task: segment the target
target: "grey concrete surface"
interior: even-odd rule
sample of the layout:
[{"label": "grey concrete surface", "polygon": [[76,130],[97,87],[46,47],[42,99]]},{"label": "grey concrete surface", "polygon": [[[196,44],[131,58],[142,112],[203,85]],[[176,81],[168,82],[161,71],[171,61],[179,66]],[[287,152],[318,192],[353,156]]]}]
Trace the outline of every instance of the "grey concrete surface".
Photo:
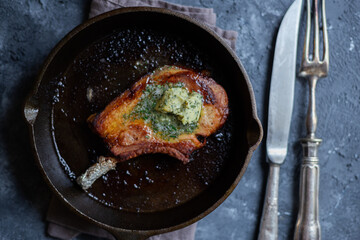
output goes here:
[{"label": "grey concrete surface", "polygon": [[[68,32],[87,18],[90,1],[46,1],[0,0],[0,7],[0,203],[0,239],[50,239],[45,232],[46,224],[44,220],[50,193],[34,163],[27,130],[21,111],[23,101],[33,83],[43,61],[58,41]],[[320,218],[323,239],[360,240],[360,187],[359,183],[360,165],[360,93],[360,0],[327,0],[328,29],[330,44],[330,73],[328,78],[320,81],[317,90],[317,98],[319,123],[317,133],[324,140],[319,151],[321,171],[320,184]],[[168,0],[173,2],[196,6],[213,8],[218,16],[218,26],[238,31],[237,52],[249,75],[255,92],[259,116],[266,130],[267,103],[275,36],[282,17],[292,1],[288,0],[225,0],[221,1],[209,0]],[[247,170],[239,185],[227,200],[218,208],[199,222],[196,234],[196,240],[239,239],[256,239],[258,231],[267,174],[267,165],[265,161],[265,143],[263,142],[255,153]],[[299,167],[302,152],[298,139],[304,136],[305,128],[304,124],[307,102],[307,84],[299,78],[296,82],[296,89],[293,120],[291,128],[288,157],[281,169],[281,175],[279,199],[279,239],[292,239],[297,210],[298,200]],[[96,239],[84,235],[76,239]]]}]

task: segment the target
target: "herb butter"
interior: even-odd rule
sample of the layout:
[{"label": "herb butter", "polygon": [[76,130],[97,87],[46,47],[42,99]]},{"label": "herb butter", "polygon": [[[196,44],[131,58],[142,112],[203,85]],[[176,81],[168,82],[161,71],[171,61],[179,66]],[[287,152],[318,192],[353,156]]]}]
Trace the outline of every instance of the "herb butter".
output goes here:
[{"label": "herb butter", "polygon": [[148,84],[142,94],[138,103],[133,110],[127,117],[130,117],[134,119],[142,119],[151,126],[152,129],[161,137],[165,139],[171,138],[175,138],[184,133],[192,133],[197,127],[200,116],[203,100],[202,95],[196,92],[189,93],[189,91],[184,87],[183,83],[169,83],[164,85],[152,84]]},{"label": "herb butter", "polygon": [[182,106],[181,111],[177,114],[179,119],[180,119],[183,124],[197,123],[200,117],[201,110],[202,106],[202,95],[196,92],[192,92],[184,102]]},{"label": "herb butter", "polygon": [[170,88],[166,90],[161,98],[157,104],[156,109],[157,110],[162,112],[169,113],[176,115],[177,117],[184,125],[189,124],[197,123],[199,119],[202,105],[202,95],[196,92],[189,93],[189,91],[185,88],[173,87],[175,88]]},{"label": "herb butter", "polygon": [[182,87],[174,87],[166,90],[161,98],[158,102],[156,108],[156,110],[167,113],[179,114],[182,110],[182,106],[185,101],[188,97],[189,93],[188,93],[187,89],[186,89]]}]

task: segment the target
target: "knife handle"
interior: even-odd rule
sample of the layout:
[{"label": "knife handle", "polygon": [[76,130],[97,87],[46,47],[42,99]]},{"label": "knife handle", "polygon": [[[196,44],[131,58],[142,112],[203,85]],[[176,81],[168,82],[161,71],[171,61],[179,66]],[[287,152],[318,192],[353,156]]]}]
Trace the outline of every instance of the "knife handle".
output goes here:
[{"label": "knife handle", "polygon": [[280,164],[270,163],[269,173],[268,178],[265,198],[259,232],[258,240],[276,240],[278,237],[278,198],[279,182]]},{"label": "knife handle", "polygon": [[318,201],[319,189],[319,176],[320,172],[319,165],[319,160],[317,155],[318,147],[321,143],[321,139],[313,138],[308,138],[301,141],[303,148],[303,158],[301,167],[300,178],[300,196],[299,209],[295,231],[294,240],[321,240],[321,233],[319,219],[319,205]]}]

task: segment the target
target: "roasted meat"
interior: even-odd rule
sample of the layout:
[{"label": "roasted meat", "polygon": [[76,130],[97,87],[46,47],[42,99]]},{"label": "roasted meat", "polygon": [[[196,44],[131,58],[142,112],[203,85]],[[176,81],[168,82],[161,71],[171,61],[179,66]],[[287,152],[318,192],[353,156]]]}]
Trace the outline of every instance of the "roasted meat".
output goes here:
[{"label": "roasted meat", "polygon": [[[88,118],[88,122],[93,131],[102,138],[115,158],[108,158],[114,161],[124,161],[143,154],[156,153],[164,153],[180,160],[185,164],[189,162],[190,155],[193,151],[202,147],[206,144],[206,137],[216,132],[226,121],[228,114],[228,98],[224,89],[211,78],[192,70],[173,66],[164,66],[144,76],[129,89],[113,100],[101,113],[92,115]],[[165,106],[159,106],[159,104],[168,104]],[[195,104],[200,102],[200,107]]]}]

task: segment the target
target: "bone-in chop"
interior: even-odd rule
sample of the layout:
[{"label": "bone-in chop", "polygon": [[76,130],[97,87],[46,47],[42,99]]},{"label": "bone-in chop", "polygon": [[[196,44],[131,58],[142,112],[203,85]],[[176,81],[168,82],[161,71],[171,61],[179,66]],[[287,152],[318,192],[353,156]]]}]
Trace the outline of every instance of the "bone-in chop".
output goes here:
[{"label": "bone-in chop", "polygon": [[144,76],[131,87],[110,103],[101,113],[92,115],[87,119],[93,131],[101,137],[113,155],[112,157],[99,157],[98,163],[92,166],[76,180],[83,189],[89,188],[95,180],[110,170],[115,168],[117,162],[125,161],[143,154],[156,153],[164,153],[176,158],[185,164],[190,161],[190,156],[193,151],[202,147],[206,144],[206,138],[217,131],[226,121],[228,114],[228,98],[225,90],[210,77],[192,70],[173,66],[164,66]]}]

